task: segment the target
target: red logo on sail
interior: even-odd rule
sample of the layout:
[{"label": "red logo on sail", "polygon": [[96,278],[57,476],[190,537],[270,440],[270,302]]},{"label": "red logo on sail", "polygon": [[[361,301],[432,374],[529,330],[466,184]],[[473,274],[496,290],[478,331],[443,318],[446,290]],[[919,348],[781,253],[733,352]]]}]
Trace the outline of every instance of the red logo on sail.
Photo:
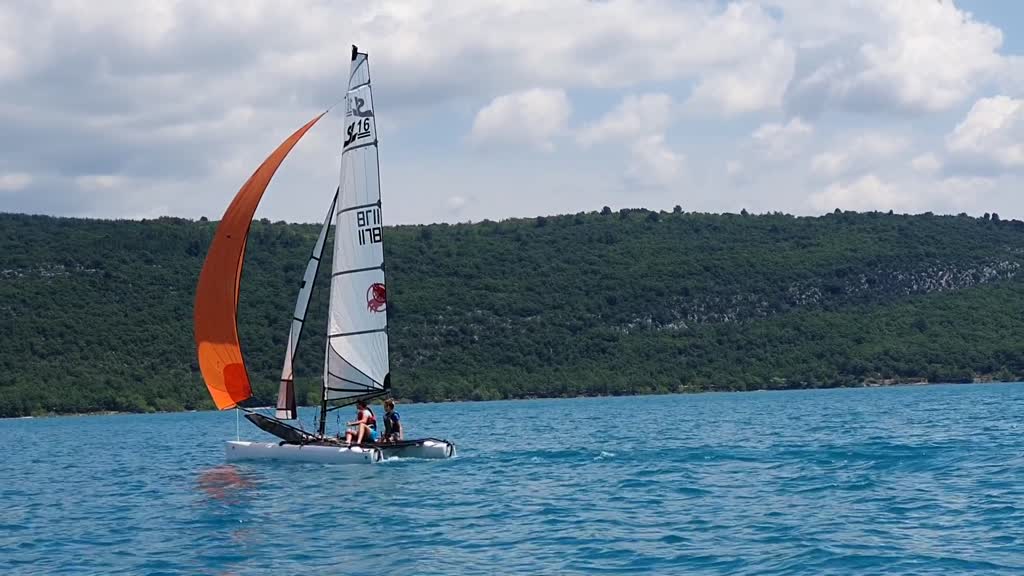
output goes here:
[{"label": "red logo on sail", "polygon": [[368,309],[374,312],[380,312],[386,309],[386,291],[384,283],[374,283],[367,289],[367,303]]}]

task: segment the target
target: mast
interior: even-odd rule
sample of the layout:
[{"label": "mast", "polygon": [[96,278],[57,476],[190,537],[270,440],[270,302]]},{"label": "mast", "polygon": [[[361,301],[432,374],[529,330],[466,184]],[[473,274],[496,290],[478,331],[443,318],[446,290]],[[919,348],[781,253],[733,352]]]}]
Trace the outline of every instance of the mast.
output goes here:
[{"label": "mast", "polygon": [[378,143],[368,61],[368,56],[353,45],[351,66],[346,97],[345,136],[342,148],[339,190],[337,202],[328,328],[321,393],[321,407],[318,431],[325,435],[327,412],[358,401],[384,395],[390,386],[389,347],[383,245],[383,226],[379,177]]}]

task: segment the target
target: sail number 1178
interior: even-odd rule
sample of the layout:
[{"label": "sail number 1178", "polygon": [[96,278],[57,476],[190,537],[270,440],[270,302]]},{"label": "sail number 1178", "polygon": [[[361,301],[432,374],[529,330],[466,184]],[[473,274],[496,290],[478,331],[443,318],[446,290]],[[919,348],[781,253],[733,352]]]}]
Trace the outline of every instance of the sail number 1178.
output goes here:
[{"label": "sail number 1178", "polygon": [[357,222],[357,237],[359,245],[379,243],[382,241],[381,213],[379,208],[371,208],[373,209],[360,210],[356,212]]}]

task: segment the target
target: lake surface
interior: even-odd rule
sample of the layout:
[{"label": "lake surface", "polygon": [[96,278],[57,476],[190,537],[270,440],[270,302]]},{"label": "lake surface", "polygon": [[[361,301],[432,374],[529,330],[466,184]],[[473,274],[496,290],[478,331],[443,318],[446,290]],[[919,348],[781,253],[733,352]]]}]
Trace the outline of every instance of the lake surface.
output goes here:
[{"label": "lake surface", "polygon": [[[235,438],[235,412],[71,417],[0,421],[0,439],[6,449],[0,473],[0,563],[4,574],[323,574],[327,573],[488,574],[494,573],[591,574],[1016,574],[1024,574],[1024,384],[1000,384],[411,405],[398,407],[413,436],[435,435],[456,441],[460,456],[448,461],[390,461],[380,465],[224,464],[223,441]],[[242,438],[270,438],[243,419]]]}]

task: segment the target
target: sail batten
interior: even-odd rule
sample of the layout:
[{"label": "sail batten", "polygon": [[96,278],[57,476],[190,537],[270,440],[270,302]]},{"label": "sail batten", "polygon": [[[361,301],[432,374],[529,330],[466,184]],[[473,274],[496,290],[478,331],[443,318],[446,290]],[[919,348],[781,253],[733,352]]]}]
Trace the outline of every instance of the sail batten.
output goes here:
[{"label": "sail batten", "polygon": [[376,266],[374,267],[360,268],[354,269],[344,270],[332,272],[332,276],[337,276],[354,273],[370,271],[383,268],[380,266]]},{"label": "sail batten", "polygon": [[365,204],[354,206],[350,206],[345,208],[341,208],[337,211],[340,213],[349,212],[347,211],[369,208],[376,206],[380,207],[381,203],[379,201],[371,204]]},{"label": "sail batten", "polygon": [[321,113],[293,133],[271,153],[242,186],[226,210],[216,230],[197,282],[194,306],[194,337],[200,371],[217,409],[231,408],[252,396],[251,385],[242,354],[237,329],[237,309],[240,283],[247,239],[252,219],[263,195],[273,176],[290,151],[325,113]]},{"label": "sail batten", "polygon": [[383,224],[379,175],[378,139],[367,55],[354,48],[346,100],[346,115],[339,184],[340,193],[337,207],[331,280],[330,307],[324,368],[323,401],[349,401],[382,393],[390,383],[387,323],[387,305],[383,245]]}]

